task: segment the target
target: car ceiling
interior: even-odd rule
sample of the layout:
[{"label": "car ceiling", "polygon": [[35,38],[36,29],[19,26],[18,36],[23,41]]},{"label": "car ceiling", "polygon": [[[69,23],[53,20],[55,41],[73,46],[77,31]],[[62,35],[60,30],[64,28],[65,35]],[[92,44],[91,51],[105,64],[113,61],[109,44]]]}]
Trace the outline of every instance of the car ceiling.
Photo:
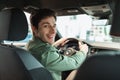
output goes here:
[{"label": "car ceiling", "polygon": [[[82,14],[86,13],[89,14],[89,12],[87,12],[80,7],[90,6],[97,5],[107,4],[111,2],[113,0],[0,0],[0,8],[1,10],[5,8],[15,7],[23,9],[27,11],[28,12],[30,12],[35,9],[44,8],[49,8],[53,9],[57,12],[58,16],[65,15],[71,15],[78,14]],[[110,9],[109,11],[102,13],[99,11],[92,15],[102,16],[101,17],[111,14],[111,13]]]}]

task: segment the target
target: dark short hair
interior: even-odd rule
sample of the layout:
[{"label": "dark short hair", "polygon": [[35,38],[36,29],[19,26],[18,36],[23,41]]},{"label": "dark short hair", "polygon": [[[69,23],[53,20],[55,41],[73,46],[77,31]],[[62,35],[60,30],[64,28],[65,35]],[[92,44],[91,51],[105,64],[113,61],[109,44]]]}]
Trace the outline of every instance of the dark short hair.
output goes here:
[{"label": "dark short hair", "polygon": [[38,30],[38,23],[43,19],[47,17],[49,17],[53,16],[55,19],[56,21],[56,15],[55,11],[51,10],[52,9],[48,9],[44,8],[46,9],[41,9],[35,10],[35,11],[31,13],[30,20],[31,24],[37,28]]}]

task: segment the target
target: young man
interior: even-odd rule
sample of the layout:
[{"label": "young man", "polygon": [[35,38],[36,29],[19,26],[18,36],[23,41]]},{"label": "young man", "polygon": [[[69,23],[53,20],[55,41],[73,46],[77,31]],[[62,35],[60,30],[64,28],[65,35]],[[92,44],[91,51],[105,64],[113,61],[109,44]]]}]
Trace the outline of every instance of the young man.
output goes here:
[{"label": "young man", "polygon": [[[54,79],[54,80],[61,80],[61,73],[62,71],[67,71],[67,70],[77,69],[84,60],[86,58],[86,55],[88,51],[88,46],[86,44],[82,45],[79,43],[79,48],[80,48],[80,51],[78,51],[74,55],[70,56],[61,55],[61,54],[59,54],[58,50],[54,46],[58,46],[61,45],[61,44],[64,45],[66,40],[66,39],[63,38],[54,43],[55,37],[56,36],[56,15],[55,15],[55,12],[49,9],[39,9],[39,10],[37,10],[36,12],[32,14],[30,20],[31,22],[32,31],[33,31],[33,39],[28,43],[27,48],[36,57],[36,59],[38,59],[40,61],[40,63],[42,63],[45,68],[47,68],[50,72],[51,73]],[[53,46],[53,43],[54,43],[54,46]]]}]

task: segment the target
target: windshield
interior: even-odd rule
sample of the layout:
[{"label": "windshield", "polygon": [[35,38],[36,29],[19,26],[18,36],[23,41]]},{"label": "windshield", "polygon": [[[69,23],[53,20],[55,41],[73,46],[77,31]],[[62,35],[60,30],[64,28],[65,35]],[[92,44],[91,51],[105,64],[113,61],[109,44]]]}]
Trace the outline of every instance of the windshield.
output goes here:
[{"label": "windshield", "polygon": [[108,41],[106,42],[110,42],[112,41],[112,37],[109,34],[111,26],[111,25],[108,24],[108,20],[107,19],[103,19],[99,20],[98,18],[88,15],[84,14],[80,15],[64,16],[58,16],[57,19],[57,26],[58,30],[64,38],[65,37],[72,37],[81,39],[89,41],[95,41],[104,42]]}]

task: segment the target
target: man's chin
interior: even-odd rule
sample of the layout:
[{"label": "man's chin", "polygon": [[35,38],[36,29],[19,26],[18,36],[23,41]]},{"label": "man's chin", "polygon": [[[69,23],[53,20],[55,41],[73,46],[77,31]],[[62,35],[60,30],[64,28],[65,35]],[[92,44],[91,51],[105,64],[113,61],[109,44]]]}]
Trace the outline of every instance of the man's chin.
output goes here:
[{"label": "man's chin", "polygon": [[47,41],[49,44],[53,44],[54,42],[54,38],[50,38],[52,39],[47,39]]},{"label": "man's chin", "polygon": [[49,41],[50,44],[53,44],[54,42],[54,40]]},{"label": "man's chin", "polygon": [[51,44],[55,43],[52,41],[53,42],[48,42]]}]

